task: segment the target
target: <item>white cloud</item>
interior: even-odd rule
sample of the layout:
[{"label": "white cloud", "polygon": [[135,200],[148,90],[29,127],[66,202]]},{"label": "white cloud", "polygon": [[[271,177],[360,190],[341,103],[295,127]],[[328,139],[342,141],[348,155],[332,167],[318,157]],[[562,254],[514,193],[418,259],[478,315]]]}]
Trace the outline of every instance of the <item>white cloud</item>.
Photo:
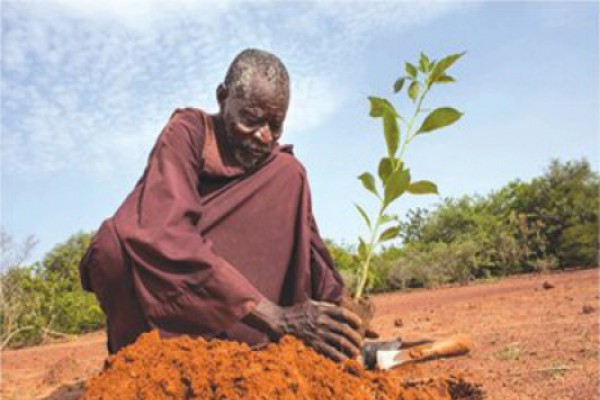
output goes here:
[{"label": "white cloud", "polygon": [[174,17],[188,15],[192,13],[205,20],[208,24],[218,18],[230,8],[231,2],[227,0],[213,1],[181,0],[170,0],[168,3],[162,0],[34,0],[9,0],[8,3],[40,8],[45,13],[61,13],[71,17],[98,23],[116,23],[131,29],[140,30],[149,30],[164,21]]},{"label": "white cloud", "polygon": [[292,99],[293,105],[286,120],[286,141],[294,142],[293,137],[302,131],[309,130],[316,127],[332,113],[336,110],[337,106],[342,102],[343,96],[342,89],[336,89],[327,77],[315,75],[311,77],[304,77],[292,83]]},{"label": "white cloud", "polygon": [[301,130],[317,127],[342,105],[347,88],[332,84],[335,78],[350,67],[360,49],[366,45],[368,32],[380,29],[402,29],[426,22],[456,8],[452,3],[339,3],[209,3],[186,0],[158,1],[76,0],[55,0],[39,2],[5,2],[3,14],[2,84],[3,96],[3,158],[7,170],[40,174],[73,169],[99,177],[111,178],[117,171],[139,171],[153,142],[174,107],[189,105],[202,105],[215,112],[214,91],[234,54],[246,47],[261,47],[275,52],[284,60],[292,75],[293,101],[286,127],[288,140]]}]

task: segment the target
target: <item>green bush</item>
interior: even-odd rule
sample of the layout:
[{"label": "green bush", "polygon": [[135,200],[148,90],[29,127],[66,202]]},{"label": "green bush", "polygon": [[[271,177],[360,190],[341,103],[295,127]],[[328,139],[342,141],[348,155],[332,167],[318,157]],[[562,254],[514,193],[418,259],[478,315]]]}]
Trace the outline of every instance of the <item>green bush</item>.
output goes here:
[{"label": "green bush", "polygon": [[16,347],[40,343],[49,338],[93,331],[104,326],[104,316],[94,296],[82,290],[79,279],[78,264],[90,242],[91,234],[77,233],[64,243],[57,246],[44,257],[44,261],[30,266],[13,265],[0,276],[2,291],[2,301],[0,305],[0,337],[2,341],[2,347]]},{"label": "green bush", "polygon": [[542,246],[533,249],[539,258],[553,257],[558,260],[559,267],[585,266],[598,266],[597,244],[599,217],[598,201],[600,193],[600,177],[592,170],[588,161],[582,160],[563,162],[554,159],[542,176],[535,178],[529,183],[515,183],[504,193],[510,200],[511,208],[518,213],[522,213],[540,222],[540,235],[543,239]]},{"label": "green bush", "polygon": [[396,261],[389,272],[388,286],[393,289],[403,289],[413,287],[435,287],[447,283],[458,282],[463,284],[473,279],[476,275],[479,267],[476,256],[479,249],[476,243],[472,241],[449,243],[438,242],[425,244],[418,244],[407,246],[403,256]]},{"label": "green bush", "polygon": [[562,233],[560,239],[556,253],[558,258],[564,266],[599,266],[599,256],[600,248],[598,240],[599,236],[599,228],[598,224],[593,224],[589,223],[582,225],[577,225],[566,227]]},{"label": "green bush", "polygon": [[598,228],[599,224],[598,203],[600,192],[600,179],[586,160],[561,163],[554,159],[543,175],[528,182],[514,181],[487,196],[464,196],[458,199],[446,199],[432,210],[409,211],[406,222],[402,226],[402,234],[405,244],[456,243],[471,241],[478,247],[476,258],[479,266],[477,276],[495,275],[500,276],[517,273],[571,266],[598,266]]}]

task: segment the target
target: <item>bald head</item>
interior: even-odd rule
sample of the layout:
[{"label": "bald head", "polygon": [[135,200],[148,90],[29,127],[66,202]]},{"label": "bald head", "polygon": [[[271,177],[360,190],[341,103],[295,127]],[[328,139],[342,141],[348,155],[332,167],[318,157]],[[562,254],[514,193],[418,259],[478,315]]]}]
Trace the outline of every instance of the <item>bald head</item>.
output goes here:
[{"label": "bald head", "polygon": [[230,93],[240,97],[246,97],[252,93],[259,81],[261,85],[269,86],[272,91],[278,95],[286,99],[286,104],[289,97],[289,78],[287,70],[279,58],[268,52],[256,49],[246,49],[237,55],[232,62],[226,75],[224,83]]}]

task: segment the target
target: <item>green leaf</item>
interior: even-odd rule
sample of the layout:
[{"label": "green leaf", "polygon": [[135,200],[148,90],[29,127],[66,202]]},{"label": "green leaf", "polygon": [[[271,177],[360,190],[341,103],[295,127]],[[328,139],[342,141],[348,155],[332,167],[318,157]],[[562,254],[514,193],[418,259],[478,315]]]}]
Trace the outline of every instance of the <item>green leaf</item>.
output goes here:
[{"label": "green leaf", "polygon": [[429,72],[430,72],[434,69],[437,64],[437,60],[432,60],[431,62],[430,60],[429,68]]},{"label": "green leaf", "polygon": [[383,117],[384,133],[389,155],[392,156],[396,153],[400,139],[400,132],[397,119],[399,115],[392,104],[386,99],[375,97],[369,97],[371,105],[370,112],[370,116],[375,117]]},{"label": "green leaf", "polygon": [[[384,187],[387,183],[387,181],[390,175],[394,170],[394,169],[401,170],[403,169],[404,163],[397,159],[393,159],[389,157],[385,157],[380,160],[378,170],[378,174],[382,182]],[[394,163],[400,164],[394,167]]]},{"label": "green leaf", "polygon": [[364,241],[360,236],[359,238],[358,255],[362,260],[366,260],[367,254],[367,247]]},{"label": "green leaf", "polygon": [[407,73],[412,79],[416,79],[416,77],[418,72],[416,67],[412,64],[408,62],[405,62],[405,69]]},{"label": "green leaf", "polygon": [[419,92],[419,82],[417,81],[413,81],[409,87],[408,92],[409,98],[414,102],[418,96]]},{"label": "green leaf", "polygon": [[400,132],[398,122],[396,116],[389,113],[385,113],[383,117],[384,131],[385,138],[389,156],[393,157],[397,151],[400,138]]},{"label": "green leaf", "polygon": [[438,108],[434,110],[426,117],[421,126],[416,134],[429,132],[452,124],[460,118],[463,114],[453,108],[446,107],[444,108]]},{"label": "green leaf", "polygon": [[436,184],[430,181],[424,180],[416,181],[411,183],[407,189],[407,191],[413,194],[438,194],[438,190]]},{"label": "green leaf", "polygon": [[375,97],[370,97],[368,98],[370,102],[370,117],[381,117],[388,114],[394,115],[395,117],[399,116],[394,107],[387,99]]},{"label": "green leaf", "polygon": [[438,83],[446,83],[455,82],[455,79],[452,77],[448,75],[444,74],[437,78],[435,82]]},{"label": "green leaf", "polygon": [[406,79],[406,77],[400,77],[402,78],[398,78],[394,84],[394,93],[397,93],[401,91]]},{"label": "green leaf", "polygon": [[451,66],[462,56],[467,52],[463,52],[461,53],[453,54],[442,59],[436,63],[431,72],[428,82],[436,82],[437,79],[444,74],[445,71]]},{"label": "green leaf", "polygon": [[365,188],[379,197],[379,195],[375,186],[375,181],[373,175],[368,172],[364,173],[357,178],[360,179],[362,183]]},{"label": "green leaf", "polygon": [[391,221],[395,220],[396,219],[392,216],[386,214],[382,214],[378,221],[380,225],[383,225]]},{"label": "green leaf", "polygon": [[410,182],[410,173],[408,169],[404,170],[397,170],[392,173],[389,178],[385,187],[383,208],[384,209],[392,202],[405,192]]},{"label": "green leaf", "polygon": [[420,54],[419,65],[419,70],[424,73],[428,72],[429,71],[430,63],[428,58],[425,54],[421,52]]},{"label": "green leaf", "polygon": [[398,237],[398,236],[400,229],[398,226],[394,226],[396,227],[391,227],[384,231],[380,236],[378,240],[379,243],[394,239],[394,238]]},{"label": "green leaf", "polygon": [[385,188],[385,186],[387,181],[393,169],[392,161],[389,157],[385,157],[380,160],[380,161],[378,169],[378,174]]},{"label": "green leaf", "polygon": [[368,227],[371,228],[371,222],[364,209],[359,205],[355,203],[354,204],[360,214],[363,218]]}]

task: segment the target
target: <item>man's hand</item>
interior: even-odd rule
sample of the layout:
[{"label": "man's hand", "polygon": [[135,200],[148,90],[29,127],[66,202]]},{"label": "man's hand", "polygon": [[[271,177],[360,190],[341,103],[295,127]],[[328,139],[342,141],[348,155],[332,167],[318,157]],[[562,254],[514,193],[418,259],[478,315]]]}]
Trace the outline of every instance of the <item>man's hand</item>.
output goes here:
[{"label": "man's hand", "polygon": [[329,303],[310,300],[300,304],[288,307],[279,307],[264,299],[249,316],[244,319],[246,323],[268,332],[272,338],[277,339],[286,334],[292,334],[322,354],[335,361],[339,361],[359,356],[362,344],[362,337],[357,331],[362,322],[358,316],[348,309]]},{"label": "man's hand", "polygon": [[375,312],[375,306],[369,298],[363,297],[357,300],[352,297],[348,291],[344,288],[342,299],[340,306],[346,308],[359,316],[362,321],[362,324],[358,330],[361,336],[371,339],[377,339],[380,335],[371,328],[371,321]]},{"label": "man's hand", "polygon": [[291,334],[301,339],[307,344],[328,357],[336,361],[341,361],[347,358],[354,358],[359,355],[362,344],[362,338],[357,330],[362,323],[359,317],[351,311],[329,303],[310,300],[304,303],[290,307],[282,308],[281,329],[285,334]]}]

